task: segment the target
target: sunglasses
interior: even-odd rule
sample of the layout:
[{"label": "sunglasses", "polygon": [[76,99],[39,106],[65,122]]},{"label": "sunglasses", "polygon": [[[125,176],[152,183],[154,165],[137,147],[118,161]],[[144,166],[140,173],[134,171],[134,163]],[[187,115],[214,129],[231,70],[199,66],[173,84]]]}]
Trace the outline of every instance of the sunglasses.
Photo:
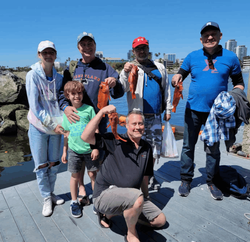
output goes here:
[{"label": "sunglasses", "polygon": [[210,58],[208,58],[208,63],[209,69],[215,69],[214,66],[213,60]]},{"label": "sunglasses", "polygon": [[142,51],[146,51],[148,48],[148,46],[145,46],[141,47],[136,47],[134,50],[137,52]]}]

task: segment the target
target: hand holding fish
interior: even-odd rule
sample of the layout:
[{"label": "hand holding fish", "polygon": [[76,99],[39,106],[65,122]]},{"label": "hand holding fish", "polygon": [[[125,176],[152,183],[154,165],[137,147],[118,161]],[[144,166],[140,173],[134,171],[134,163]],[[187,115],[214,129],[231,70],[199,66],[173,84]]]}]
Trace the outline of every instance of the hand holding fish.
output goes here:
[{"label": "hand holding fish", "polygon": [[116,78],[112,77],[109,77],[105,79],[105,81],[108,85],[111,89],[112,88],[116,86]]},{"label": "hand holding fish", "polygon": [[103,115],[112,113],[116,112],[116,107],[113,105],[110,105],[106,106],[99,111],[99,113],[100,111]]},{"label": "hand holding fish", "polygon": [[132,70],[133,64],[132,64],[128,62],[124,65],[124,72],[128,73]]},{"label": "hand holding fish", "polygon": [[176,87],[178,83],[182,82],[182,75],[180,74],[175,74],[172,79],[171,83],[173,87]]}]

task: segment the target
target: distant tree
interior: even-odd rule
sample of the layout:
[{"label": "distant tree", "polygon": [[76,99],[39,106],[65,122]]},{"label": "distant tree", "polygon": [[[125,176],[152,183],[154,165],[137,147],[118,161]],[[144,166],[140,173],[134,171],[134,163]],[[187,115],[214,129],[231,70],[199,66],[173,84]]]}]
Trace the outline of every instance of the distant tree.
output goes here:
[{"label": "distant tree", "polygon": [[65,66],[68,66],[68,61],[69,63],[71,59],[70,58],[70,57],[68,57],[65,62]]}]

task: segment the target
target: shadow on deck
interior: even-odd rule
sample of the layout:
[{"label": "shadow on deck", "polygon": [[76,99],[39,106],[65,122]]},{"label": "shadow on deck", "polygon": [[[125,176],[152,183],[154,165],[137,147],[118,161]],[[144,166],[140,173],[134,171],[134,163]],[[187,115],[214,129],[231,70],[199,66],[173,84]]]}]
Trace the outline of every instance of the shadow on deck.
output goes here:
[{"label": "shadow on deck", "polygon": [[[247,200],[240,200],[230,196],[225,196],[222,201],[216,201],[212,199],[206,185],[205,158],[205,154],[203,150],[203,143],[199,140],[196,147],[195,160],[195,174],[190,195],[187,197],[180,197],[178,194],[178,188],[180,184],[180,169],[179,158],[161,158],[159,164],[155,164],[155,174],[161,185],[160,192],[150,191],[151,200],[162,209],[167,218],[167,224],[163,229],[157,230],[152,230],[144,226],[136,225],[141,241],[159,242],[172,241],[196,242],[219,241],[233,242],[238,241],[250,241],[250,228],[249,221],[244,217],[244,213],[250,213],[250,202]],[[42,199],[39,193],[36,181],[28,182],[0,190],[0,242],[5,241],[37,241],[72,241],[103,241],[101,242],[112,241],[117,242],[124,241],[124,236],[127,230],[125,222],[122,216],[112,218],[113,224],[112,229],[104,229],[99,226],[97,217],[93,212],[93,205],[88,206],[83,208],[83,217],[76,219],[71,216],[69,207],[70,201],[70,192],[69,185],[70,175],[68,171],[58,174],[55,193],[61,196],[66,200],[65,204],[55,207],[52,217],[44,218],[41,213],[42,209]],[[224,145],[221,143],[221,165],[230,165],[237,169],[250,184],[250,160],[249,160],[226,153]],[[90,181],[87,175],[85,175],[85,181],[87,193],[91,196],[92,191],[90,187]],[[179,154],[180,154],[182,145],[182,139],[177,142]]]}]

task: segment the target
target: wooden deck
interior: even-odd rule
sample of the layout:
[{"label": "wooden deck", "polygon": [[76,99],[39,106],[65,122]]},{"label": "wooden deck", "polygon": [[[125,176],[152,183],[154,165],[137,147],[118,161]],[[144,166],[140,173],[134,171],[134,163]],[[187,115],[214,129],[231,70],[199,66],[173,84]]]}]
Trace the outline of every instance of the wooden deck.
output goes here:
[{"label": "wooden deck", "polygon": [[[206,178],[205,167],[205,154],[203,151],[203,143],[199,141],[197,145],[195,159],[196,166],[194,179],[192,183],[192,189],[190,195],[186,198],[178,196],[178,188],[180,184],[179,166],[179,158],[172,159],[162,158],[155,168],[157,178],[162,184],[160,192],[150,191],[151,200],[162,209],[167,218],[168,222],[164,228],[160,230],[152,230],[142,226],[138,225],[138,230],[141,241],[159,242],[172,241],[197,242],[223,241],[227,242],[244,241],[250,241],[250,228],[249,221],[244,217],[244,213],[250,213],[250,201],[246,200],[240,200],[233,197],[226,197],[221,201],[216,201],[212,199],[205,183]],[[56,184],[56,189],[55,193],[61,196],[66,200],[65,204],[55,207],[52,217],[43,217],[41,213],[43,200],[39,193],[37,183],[35,180],[0,190],[0,241],[16,242],[23,241],[27,242],[52,241],[61,242],[68,241],[72,242],[79,241],[103,241],[101,242],[112,241],[117,242],[124,241],[124,236],[126,233],[126,224],[122,216],[112,218],[113,224],[112,229],[102,229],[98,223],[97,216],[92,213],[93,205],[88,206],[83,208],[83,217],[76,219],[71,216],[69,207],[70,201],[69,183],[70,175],[67,171],[59,174]],[[231,165],[237,169],[246,179],[250,184],[250,160],[245,159],[226,153],[223,143],[220,151],[222,151],[221,164]],[[86,174],[85,179],[88,194],[91,193],[90,185],[88,176]],[[177,142],[179,152],[181,151],[182,143],[182,139]]]}]

